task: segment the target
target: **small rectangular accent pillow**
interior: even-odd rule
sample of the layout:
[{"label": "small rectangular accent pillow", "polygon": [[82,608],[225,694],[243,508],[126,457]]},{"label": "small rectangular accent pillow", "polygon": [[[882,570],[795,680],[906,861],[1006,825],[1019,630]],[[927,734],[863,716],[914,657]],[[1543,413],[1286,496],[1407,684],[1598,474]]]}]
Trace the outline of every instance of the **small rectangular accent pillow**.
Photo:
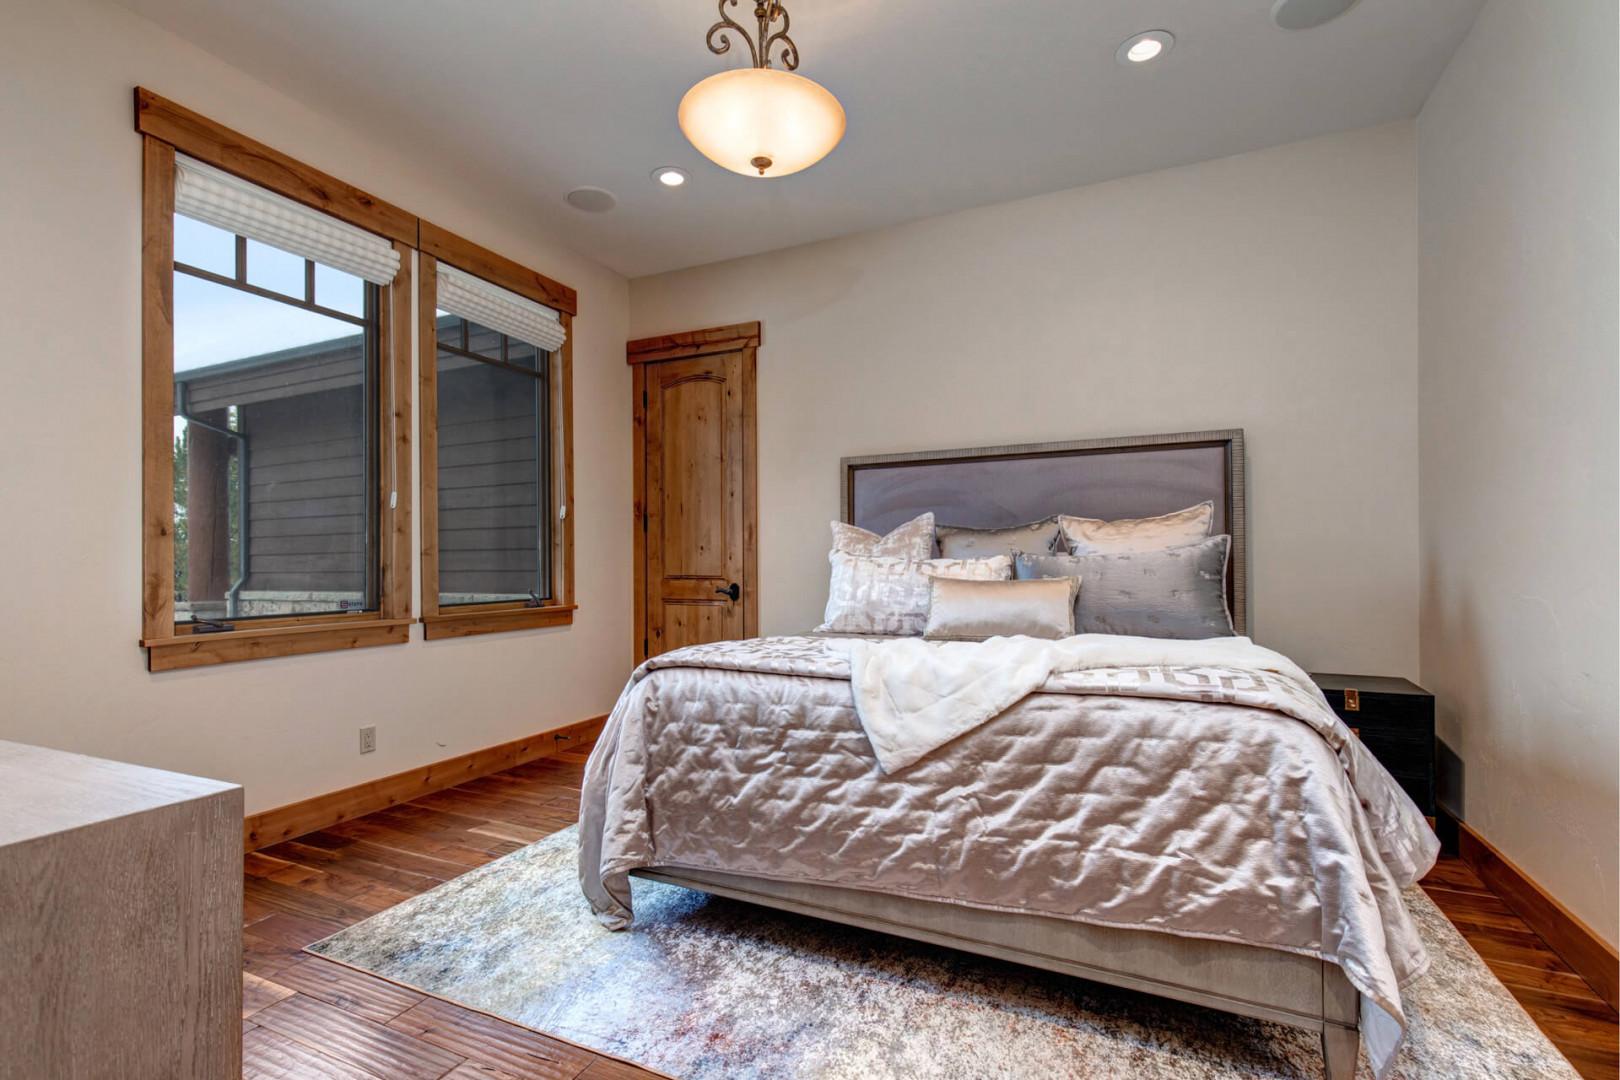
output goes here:
[{"label": "small rectangular accent pillow", "polygon": [[994,529],[973,528],[960,526],[937,526],[935,531],[941,556],[955,558],[986,557],[1005,554],[1012,550],[1033,551],[1048,551],[1060,535],[1056,516],[1040,521]]},{"label": "small rectangular accent pillow", "polygon": [[932,557],[934,545],[935,519],[931,512],[926,512],[882,536],[850,524],[835,521],[830,523],[833,537],[832,550],[855,555],[879,556],[926,560]]},{"label": "small rectangular accent pillow", "polygon": [[1015,563],[1019,579],[1082,577],[1076,606],[1075,626],[1078,633],[1102,633],[1162,638],[1201,639],[1235,634],[1226,600],[1225,575],[1231,537],[1222,534],[1199,543],[1156,551],[1084,555],[1018,553]]},{"label": "small rectangular accent pillow", "polygon": [[1070,554],[1081,555],[1152,551],[1198,543],[1209,537],[1214,517],[1214,503],[1206,501],[1184,509],[1155,517],[1109,521],[1065,515],[1058,517],[1062,538],[1054,548],[1061,552],[1065,546]]},{"label": "small rectangular accent pillow", "polygon": [[1050,639],[1069,637],[1074,633],[1075,599],[1081,581],[1071,577],[1000,581],[961,580],[937,577],[931,578],[931,602],[923,637],[932,640],[981,640],[997,636],[1025,636]]},{"label": "small rectangular accent pillow", "polygon": [[835,551],[830,553],[831,573],[829,595],[823,622],[817,632],[907,636],[922,635],[929,611],[931,577],[944,577],[983,580],[1007,580],[1013,574],[1009,555],[985,559],[942,559],[918,560],[876,556],[861,556]]}]

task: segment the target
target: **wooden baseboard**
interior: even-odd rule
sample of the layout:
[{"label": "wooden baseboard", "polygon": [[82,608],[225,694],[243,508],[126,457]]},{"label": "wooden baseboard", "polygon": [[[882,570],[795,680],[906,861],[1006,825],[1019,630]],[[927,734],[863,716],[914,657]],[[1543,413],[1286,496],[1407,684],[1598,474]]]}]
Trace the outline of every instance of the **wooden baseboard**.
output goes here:
[{"label": "wooden baseboard", "polygon": [[1620,1009],[1620,953],[1467,823],[1456,820],[1459,856],[1499,898],[1517,913],[1523,920],[1610,1005]]},{"label": "wooden baseboard", "polygon": [[244,852],[253,851],[531,761],[551,757],[592,738],[601,731],[606,719],[604,715],[502,744],[486,748],[317,797],[247,816],[244,821]]}]

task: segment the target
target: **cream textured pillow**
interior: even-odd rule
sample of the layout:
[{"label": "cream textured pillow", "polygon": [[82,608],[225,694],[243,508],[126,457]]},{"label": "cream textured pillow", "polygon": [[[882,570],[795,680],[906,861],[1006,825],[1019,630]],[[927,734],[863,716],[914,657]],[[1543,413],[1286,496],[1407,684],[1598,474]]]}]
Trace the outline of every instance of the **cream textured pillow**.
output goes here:
[{"label": "cream textured pillow", "polygon": [[1064,515],[1058,517],[1061,533],[1055,549],[1061,553],[1065,543],[1071,555],[1131,553],[1162,550],[1201,542],[1209,536],[1214,516],[1214,503],[1206,501],[1178,511],[1154,517],[1110,521]]},{"label": "cream textured pillow", "polygon": [[932,512],[927,512],[897,527],[887,534],[882,536],[850,524],[835,521],[830,523],[833,537],[832,551],[856,555],[895,557],[927,561],[933,554],[935,518]]},{"label": "cream textured pillow", "polygon": [[931,602],[923,637],[932,640],[980,640],[997,636],[1025,636],[1049,639],[1067,638],[1075,633],[1075,600],[1082,583],[1078,576],[1006,581],[954,580],[936,576],[931,579]]},{"label": "cream textured pillow", "polygon": [[938,577],[978,580],[1007,580],[1013,571],[1010,557],[1004,555],[985,559],[941,559],[921,560],[876,556],[859,556],[833,550],[829,557],[831,568],[829,596],[822,625],[817,628],[817,632],[904,636],[920,636],[928,618],[931,578]]}]

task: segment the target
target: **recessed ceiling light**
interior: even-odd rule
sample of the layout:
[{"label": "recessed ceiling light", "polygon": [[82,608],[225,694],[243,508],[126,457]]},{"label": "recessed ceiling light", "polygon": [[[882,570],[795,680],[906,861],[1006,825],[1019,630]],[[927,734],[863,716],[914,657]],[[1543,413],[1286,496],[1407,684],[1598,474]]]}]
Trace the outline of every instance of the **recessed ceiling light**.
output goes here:
[{"label": "recessed ceiling light", "polygon": [[1119,62],[1126,65],[1142,64],[1154,60],[1168,51],[1174,43],[1174,37],[1170,32],[1163,30],[1151,30],[1134,35],[1125,41],[1116,52],[1116,57]]},{"label": "recessed ceiling light", "polygon": [[679,187],[687,181],[687,173],[681,168],[667,166],[655,169],[652,174],[652,178],[660,184],[667,187]]},{"label": "recessed ceiling light", "polygon": [[584,212],[599,213],[609,211],[616,206],[617,199],[611,192],[597,187],[583,186],[570,191],[565,197],[565,201],[571,206]]}]

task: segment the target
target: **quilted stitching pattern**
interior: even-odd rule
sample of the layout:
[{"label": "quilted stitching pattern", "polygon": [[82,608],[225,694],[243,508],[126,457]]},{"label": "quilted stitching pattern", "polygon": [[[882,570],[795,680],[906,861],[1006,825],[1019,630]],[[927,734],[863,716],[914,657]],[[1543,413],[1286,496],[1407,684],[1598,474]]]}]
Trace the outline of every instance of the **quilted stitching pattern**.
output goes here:
[{"label": "quilted stitching pattern", "polygon": [[1215,668],[1113,668],[1062,673],[1013,708],[898,775],[881,774],[854,709],[846,662],[816,638],[794,637],[693,646],[647,661],[634,674],[588,767],[582,806],[582,884],[606,923],[623,926],[629,917],[626,871],[637,866],[672,865],[875,889],[956,903],[1245,942],[1312,954],[1340,963],[1358,988],[1398,1019],[1400,983],[1426,968],[1424,949],[1398,893],[1433,862],[1415,808],[1343,727],[1315,691],[1274,672]]}]

